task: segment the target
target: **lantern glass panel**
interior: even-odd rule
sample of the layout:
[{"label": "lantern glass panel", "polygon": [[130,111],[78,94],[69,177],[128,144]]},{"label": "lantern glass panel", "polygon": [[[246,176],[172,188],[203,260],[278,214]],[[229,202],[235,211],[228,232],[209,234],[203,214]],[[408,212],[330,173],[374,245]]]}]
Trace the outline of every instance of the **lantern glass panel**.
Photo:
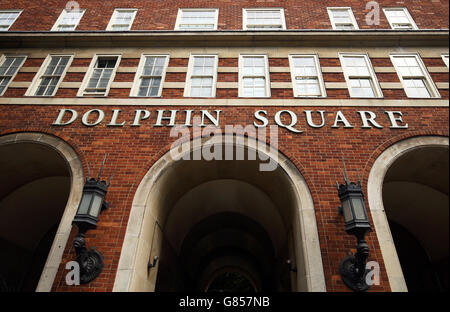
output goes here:
[{"label": "lantern glass panel", "polygon": [[82,215],[88,214],[88,212],[90,205],[92,197],[92,194],[90,193],[84,193],[82,197],[82,198],[77,214]]},{"label": "lantern glass panel", "polygon": [[344,220],[346,223],[352,221],[353,219],[353,217],[351,209],[350,200],[348,199],[346,199],[342,201],[342,206],[343,210]]},{"label": "lantern glass panel", "polygon": [[94,194],[94,198],[92,202],[91,210],[90,210],[89,214],[94,217],[97,218],[100,212],[101,207],[103,199],[103,197],[97,194]]},{"label": "lantern glass panel", "polygon": [[366,220],[366,216],[365,211],[364,204],[361,198],[353,198],[352,201],[353,206],[355,215],[355,218],[359,220]]}]

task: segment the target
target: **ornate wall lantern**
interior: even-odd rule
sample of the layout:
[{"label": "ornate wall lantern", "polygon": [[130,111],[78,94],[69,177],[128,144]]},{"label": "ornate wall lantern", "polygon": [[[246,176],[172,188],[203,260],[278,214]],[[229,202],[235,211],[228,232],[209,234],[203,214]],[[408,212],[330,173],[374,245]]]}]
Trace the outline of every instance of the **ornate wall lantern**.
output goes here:
[{"label": "ornate wall lantern", "polygon": [[80,283],[83,284],[88,283],[95,279],[101,272],[103,268],[103,255],[93,247],[91,249],[87,249],[85,241],[85,234],[88,230],[97,228],[98,217],[102,211],[108,208],[109,204],[104,200],[110,183],[110,178],[107,183],[101,179],[101,175],[106,157],[105,157],[97,179],[87,177],[83,190],[83,194],[76,214],[72,222],[78,229],[78,233],[73,242],[77,256],[75,261],[80,265]]},{"label": "ornate wall lantern", "polygon": [[369,254],[369,248],[365,238],[366,234],[372,230],[370,224],[367,213],[360,181],[356,183],[349,182],[344,163],[344,174],[345,184],[337,185],[338,193],[341,203],[339,209],[339,213],[344,215],[345,229],[347,233],[355,236],[357,240],[357,251],[355,255],[350,255],[343,260],[339,267],[339,271],[344,283],[353,290],[359,292],[368,290],[371,286],[366,283],[366,276],[368,272],[366,269],[366,261]]}]

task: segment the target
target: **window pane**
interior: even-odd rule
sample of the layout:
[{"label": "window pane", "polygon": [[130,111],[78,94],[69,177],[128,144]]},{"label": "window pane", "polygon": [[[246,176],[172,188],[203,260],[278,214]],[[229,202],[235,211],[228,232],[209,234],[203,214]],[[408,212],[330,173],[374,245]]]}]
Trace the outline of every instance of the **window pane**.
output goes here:
[{"label": "window pane", "polygon": [[74,10],[67,11],[69,10],[64,10],[62,14],[64,15],[64,16],[57,28],[58,31],[73,31],[81,18],[83,14],[83,11],[81,10],[74,9]]},{"label": "window pane", "polygon": [[397,66],[397,69],[400,75],[404,77],[421,77],[425,76],[420,66],[416,57],[396,57],[395,56],[394,61]]},{"label": "window pane", "polygon": [[12,64],[14,62],[14,58],[10,57],[6,57],[5,61],[3,63],[0,67],[0,75],[4,75],[9,68]]},{"label": "window pane", "polygon": [[117,31],[125,31],[129,29],[129,26],[127,25],[113,25],[112,28],[112,30]]},{"label": "window pane", "polygon": [[187,30],[191,29],[195,30],[196,29],[203,29],[207,30],[215,28],[216,19],[216,15],[217,11],[215,10],[197,10],[199,11],[191,10],[182,10],[181,17],[179,23],[179,28],[182,29],[187,29]]},{"label": "window pane", "polygon": [[158,96],[159,90],[161,83],[162,79],[160,78],[144,78],[141,80],[141,84],[139,90],[138,96]]},{"label": "window pane", "polygon": [[143,70],[143,76],[161,76],[163,72],[164,68],[165,62],[166,57],[155,57],[151,56],[153,57],[146,57],[146,58]]},{"label": "window pane", "polygon": [[215,58],[213,57],[194,57],[194,62],[193,75],[205,75],[205,76],[209,75],[213,75],[214,73]]},{"label": "window pane", "polygon": [[192,78],[191,85],[191,96],[212,96],[212,90],[213,78]]},{"label": "window pane", "polygon": [[117,60],[117,58],[113,59],[99,59],[97,62],[97,68],[114,68],[116,64]]},{"label": "window pane", "polygon": [[300,96],[320,96],[321,94],[320,87],[318,79],[311,79],[299,77],[296,78],[297,91]]},{"label": "window pane", "polygon": [[14,22],[20,13],[18,12],[0,12],[0,31],[3,30],[7,30]]},{"label": "window pane", "polygon": [[312,57],[296,57],[298,58],[293,58],[295,74],[297,76],[306,76],[310,77],[313,76],[317,76],[317,72],[314,58]]},{"label": "window pane", "polygon": [[261,97],[266,96],[265,78],[244,78],[243,81],[244,96],[249,97]]},{"label": "window pane", "polygon": [[3,92],[8,84],[10,80],[9,76],[4,78],[0,78],[0,94],[3,93]]},{"label": "window pane", "polygon": [[247,28],[273,28],[280,29],[283,27],[282,22],[282,14],[281,10],[247,10]]},{"label": "window pane", "polygon": [[431,95],[428,89],[424,80],[422,79],[406,79],[404,80],[405,92],[406,92],[408,97],[426,98],[430,98],[432,96]]},{"label": "window pane", "polygon": [[244,75],[260,76],[264,76],[265,74],[265,62],[264,58],[260,57],[244,57]]},{"label": "window pane", "polygon": [[19,67],[20,66],[24,59],[23,57],[6,57],[3,63],[0,67],[0,76],[4,76],[11,77],[18,71]]},{"label": "window pane", "polygon": [[51,59],[42,77],[39,85],[35,94],[36,95],[41,95],[48,96],[52,96],[61,78],[61,76],[66,68],[70,59],[70,56],[51,56]]},{"label": "window pane", "polygon": [[405,9],[399,9],[395,10],[385,10],[386,16],[394,29],[413,29],[414,27],[412,23],[413,22],[410,18]]},{"label": "window pane", "polygon": [[334,27],[338,30],[351,30],[355,29],[355,26],[352,24],[338,24]]},{"label": "window pane", "polygon": [[349,82],[352,93],[352,96],[357,97],[375,97],[375,94],[373,89],[371,80],[369,79],[350,79]]}]

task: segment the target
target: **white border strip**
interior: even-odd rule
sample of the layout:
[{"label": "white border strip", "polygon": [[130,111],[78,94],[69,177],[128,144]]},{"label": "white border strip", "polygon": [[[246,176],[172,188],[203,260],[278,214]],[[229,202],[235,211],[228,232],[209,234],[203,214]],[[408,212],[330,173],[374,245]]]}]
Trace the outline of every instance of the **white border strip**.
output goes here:
[{"label": "white border strip", "polygon": [[132,98],[128,99],[114,98],[85,98],[81,97],[73,98],[54,98],[38,97],[16,98],[8,98],[0,97],[0,105],[56,105],[79,106],[128,106],[132,105],[141,106],[227,106],[231,107],[236,106],[254,106],[263,107],[278,106],[295,107],[302,106],[347,107],[449,107],[449,101],[440,99],[420,99],[398,100],[372,99],[250,99],[172,99],[150,98]]}]

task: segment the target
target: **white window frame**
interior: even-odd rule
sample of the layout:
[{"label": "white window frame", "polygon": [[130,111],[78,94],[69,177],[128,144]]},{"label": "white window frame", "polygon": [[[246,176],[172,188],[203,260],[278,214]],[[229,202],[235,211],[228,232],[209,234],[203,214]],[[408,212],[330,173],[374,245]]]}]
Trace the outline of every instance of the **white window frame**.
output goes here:
[{"label": "white window frame", "polygon": [[[67,72],[70,67],[72,62],[74,58],[74,54],[49,54],[44,61],[39,70],[34,77],[30,86],[26,91],[25,96],[47,97],[51,97],[55,95],[59,89],[60,84],[62,83]],[[60,78],[51,95],[35,95],[40,84],[42,76],[43,76],[47,68],[51,61],[52,57],[65,57],[69,56],[70,58],[64,70],[61,74]]]},{"label": "white window frame", "polygon": [[[118,54],[98,54],[94,55],[87,72],[84,78],[80,88],[77,94],[78,97],[94,96],[97,97],[107,97],[110,91],[111,85],[115,78],[116,73],[122,58],[122,53]],[[106,89],[104,94],[86,93],[85,90],[93,73],[96,64],[99,58],[111,58],[113,57],[117,57],[117,61],[115,67],[112,72],[109,82],[105,89]]]},{"label": "white window frame", "polygon": [[[260,30],[275,31],[286,30],[286,24],[284,8],[274,7],[269,7],[271,8],[264,7],[266,8],[243,8],[243,30]],[[281,16],[281,24],[282,28],[281,29],[271,28],[248,28],[247,23],[247,17],[248,11],[272,11],[274,10],[280,10]]]},{"label": "white window frame", "polygon": [[[115,24],[116,26],[115,21],[117,16],[119,12],[124,11],[134,12],[133,13],[133,15],[127,30],[129,31],[131,29],[134,22],[135,18],[137,14],[138,9],[134,8],[116,8],[113,13],[107,26],[106,31],[116,31],[112,29]],[[118,30],[121,31],[126,31],[124,30]]]},{"label": "white window frame", "polygon": [[[391,53],[390,56],[391,61],[395,68],[406,94],[406,90],[404,82],[404,77],[400,73],[397,65],[395,61],[395,57],[415,57],[422,71],[423,77],[425,80],[425,84],[430,94],[430,98],[442,98],[437,88],[419,54],[420,53]],[[418,98],[416,97],[410,97],[407,95],[410,98]]]},{"label": "white window frame", "polygon": [[[55,23],[52,28],[51,31],[59,31],[58,28],[59,26],[63,26],[61,24],[65,17],[69,12],[69,10],[65,9],[63,9],[60,15]],[[77,22],[72,30],[65,30],[68,31],[75,31],[79,24],[86,10],[84,9],[72,9],[75,10],[79,10],[81,13],[81,15]]]},{"label": "white window frame", "polygon": [[188,69],[186,77],[186,80],[184,93],[184,97],[192,97],[191,94],[192,79],[193,75],[194,61],[195,57],[214,57],[214,68],[212,77],[213,79],[212,88],[212,92],[211,96],[196,96],[194,97],[199,97],[212,98],[216,97],[217,82],[218,62],[218,54],[191,54],[189,60]]},{"label": "white window frame", "polygon": [[390,25],[393,30],[408,30],[404,28],[395,28],[395,27],[390,19],[389,20],[388,14],[385,13],[388,11],[398,11],[400,10],[404,12],[409,21],[412,26],[413,29],[411,30],[418,30],[418,28],[414,20],[406,7],[394,7],[390,8],[383,8],[383,11]]},{"label": "white window frame", "polygon": [[[131,97],[150,98],[161,97],[162,92],[169,61],[170,59],[170,54],[142,54],[141,57],[137,72],[136,73],[133,84],[130,94],[130,98]],[[161,74],[161,84],[157,95],[155,96],[139,96],[139,89],[141,84],[143,71],[145,63],[147,57],[166,57],[165,62],[163,70]]]},{"label": "white window frame", "polygon": [[[356,28],[352,30],[360,30],[356,19],[354,15],[353,11],[351,7],[327,7],[327,11],[329,16],[333,31],[334,30],[341,30],[336,27],[336,23],[333,15],[333,11],[336,10],[347,10],[348,12],[354,27]],[[350,31],[352,31],[351,30],[347,30]]]},{"label": "white window frame", "polygon": [[[217,30],[218,28],[218,23],[219,9],[217,8],[179,8],[178,11],[176,22],[174,30],[187,31],[206,31]],[[214,11],[215,13],[215,20],[213,29],[204,29],[200,28],[194,29],[180,29],[181,20],[183,12],[184,11]]]},{"label": "white window frame", "polygon": [[16,10],[10,10],[6,9],[8,10],[0,10],[0,13],[19,13],[15,19],[8,27],[9,28],[3,29],[0,28],[0,32],[7,31],[11,28],[11,27],[17,20],[20,16],[23,11],[23,10],[18,9]]},{"label": "white window frame", "polygon": [[[326,90],[324,82],[318,55],[316,54],[289,54],[289,60],[291,76],[292,85],[293,87],[294,97],[299,98],[327,98]],[[296,83],[296,76],[294,60],[296,58],[312,58],[314,59],[320,91],[321,91],[321,95],[316,96],[312,95],[308,96],[309,95],[303,95],[299,94]]]},{"label": "white window frame", "polygon": [[[357,78],[355,79],[362,78],[360,79],[369,78],[372,80],[372,84],[375,97],[361,97],[365,99],[368,98],[383,98],[384,96],[372,64],[369,55],[366,53],[339,53],[339,57],[348,89],[350,97],[361,98],[352,94],[352,89],[350,85],[350,78]],[[369,76],[350,76],[345,67],[344,57],[363,57],[366,63],[369,70]]]},{"label": "white window frame", "polygon": [[0,92],[0,96],[4,96],[3,95],[6,91],[11,83],[13,81],[20,70],[25,62],[28,56],[26,55],[18,55],[4,54],[0,56],[0,67],[6,59],[8,57],[17,58],[22,57],[24,58],[17,70],[11,77],[11,78],[5,87],[3,91]]},{"label": "white window frame", "polygon": [[[270,75],[269,66],[268,55],[266,54],[240,54],[239,57],[239,83],[238,96],[244,98],[270,98],[271,96],[271,88]],[[243,60],[247,57],[263,57],[265,62],[265,75],[266,85],[265,83],[266,91],[266,96],[260,97],[250,97],[244,96],[244,64]],[[257,76],[252,76],[255,77]]]},{"label": "white window frame", "polygon": [[443,62],[447,65],[445,66],[449,67],[449,53],[442,53],[441,56],[443,60]]}]

